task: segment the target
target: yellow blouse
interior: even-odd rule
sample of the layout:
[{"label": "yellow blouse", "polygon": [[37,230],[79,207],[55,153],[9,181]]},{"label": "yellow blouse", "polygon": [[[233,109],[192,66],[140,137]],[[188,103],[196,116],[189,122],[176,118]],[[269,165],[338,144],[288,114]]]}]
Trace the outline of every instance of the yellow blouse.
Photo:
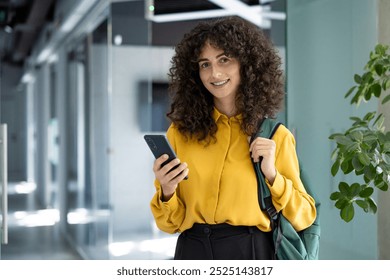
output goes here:
[{"label": "yellow blouse", "polygon": [[[156,192],[151,202],[151,209],[158,227],[163,231],[170,233],[181,232],[192,227],[193,223],[203,223],[212,224],[227,223],[233,225],[257,226],[261,231],[271,231],[270,222],[266,212],[260,210],[257,195],[257,182],[249,151],[248,135],[244,134],[240,128],[240,116],[229,118],[214,109],[214,118],[218,127],[216,135],[217,141],[211,143],[207,146],[192,140],[188,140],[172,125],[168,128],[167,137],[180,160],[188,164],[189,171],[188,180],[182,181],[169,201],[165,202],[161,201],[162,193],[160,183],[155,179]],[[280,125],[273,137],[276,144],[275,163],[277,173],[274,183],[270,188],[275,208],[283,213],[286,217],[298,231],[306,228],[314,222],[316,215],[315,203],[313,198],[307,194],[299,177],[299,166],[295,148],[295,140],[292,134],[285,126]]]}]

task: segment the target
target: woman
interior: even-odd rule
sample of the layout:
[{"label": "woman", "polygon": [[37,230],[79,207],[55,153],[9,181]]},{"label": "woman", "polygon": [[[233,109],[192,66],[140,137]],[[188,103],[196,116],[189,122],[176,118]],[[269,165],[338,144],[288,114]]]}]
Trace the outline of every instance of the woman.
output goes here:
[{"label": "woman", "polygon": [[[272,259],[274,254],[270,222],[267,213],[260,211],[257,196],[257,182],[251,159],[257,163],[262,156],[261,167],[271,191],[274,205],[292,223],[296,230],[301,230],[311,225],[316,216],[314,199],[306,193],[300,179],[294,137],[285,126],[280,126],[272,139],[257,138],[250,144],[249,137],[257,131],[259,124],[264,117],[274,117],[282,106],[284,93],[283,77],[280,59],[270,42],[259,28],[238,17],[231,17],[201,23],[188,33],[176,47],[170,71],[172,103],[168,116],[172,122],[166,134],[179,159],[161,167],[162,163],[168,159],[165,155],[155,160],[154,167],[156,192],[151,202],[151,209],[158,227],[167,233],[179,233],[174,259]],[[180,163],[176,169],[170,170]],[[183,179],[188,175],[188,181]]]}]

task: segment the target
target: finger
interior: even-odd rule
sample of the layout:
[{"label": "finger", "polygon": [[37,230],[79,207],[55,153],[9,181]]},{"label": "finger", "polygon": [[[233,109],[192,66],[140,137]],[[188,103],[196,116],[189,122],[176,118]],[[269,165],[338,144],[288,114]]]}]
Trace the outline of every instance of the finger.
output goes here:
[{"label": "finger", "polygon": [[275,151],[272,146],[263,147],[257,148],[252,152],[252,156],[255,157],[267,157],[265,158],[271,157],[273,156]]},{"label": "finger", "polygon": [[250,147],[252,152],[259,150],[270,150],[275,148],[275,142],[273,140],[265,139],[260,139]]},{"label": "finger", "polygon": [[[185,163],[181,163],[180,165],[171,170],[168,170],[168,171],[166,175],[166,179],[170,182],[177,182],[177,177],[179,177],[183,174],[180,173],[184,172],[187,168],[187,164]],[[183,179],[185,177],[184,175]]]},{"label": "finger", "polygon": [[161,169],[161,165],[167,160],[168,160],[169,156],[166,154],[163,155],[155,160],[153,167],[153,171],[156,172]]},{"label": "finger", "polygon": [[260,145],[255,145],[250,152],[251,152],[251,156],[253,157],[257,157],[265,153],[269,150],[270,150],[271,147],[267,146],[269,145],[258,144]]},{"label": "finger", "polygon": [[274,149],[272,145],[264,145],[262,146],[258,146],[254,147],[253,152],[252,150],[251,156],[254,160],[256,162],[260,161],[261,158],[268,158],[273,157],[274,153]]},{"label": "finger", "polygon": [[260,137],[257,137],[250,145],[250,150],[251,152],[254,148],[255,147],[259,145],[263,145],[261,144],[268,142],[266,141],[270,139],[268,139]]},{"label": "finger", "polygon": [[178,185],[176,184],[178,184],[182,181],[183,181],[186,176],[188,176],[189,172],[189,170],[190,169],[186,168],[184,170],[174,177],[173,178],[170,182],[170,183]]},{"label": "finger", "polygon": [[181,161],[177,158],[175,159],[174,159],[167,163],[162,167],[161,166],[161,171],[165,173],[167,173],[171,170],[177,166],[179,166],[180,162]]}]

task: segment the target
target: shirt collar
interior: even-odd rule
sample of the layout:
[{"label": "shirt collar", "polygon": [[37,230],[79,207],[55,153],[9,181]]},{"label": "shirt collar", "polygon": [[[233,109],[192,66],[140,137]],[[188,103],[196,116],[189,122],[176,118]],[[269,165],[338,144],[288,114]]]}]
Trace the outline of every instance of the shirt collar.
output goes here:
[{"label": "shirt collar", "polygon": [[224,114],[218,111],[219,110],[215,107],[214,106],[213,115],[213,119],[214,119],[216,123],[221,117],[227,119],[234,121],[235,120],[239,122],[243,121],[242,120],[242,114],[239,114],[235,116],[229,118]]}]

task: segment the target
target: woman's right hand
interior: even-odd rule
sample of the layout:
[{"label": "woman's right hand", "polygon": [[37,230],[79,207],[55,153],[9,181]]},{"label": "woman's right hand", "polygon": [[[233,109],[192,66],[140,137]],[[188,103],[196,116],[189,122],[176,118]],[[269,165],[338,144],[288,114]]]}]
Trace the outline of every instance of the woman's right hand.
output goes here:
[{"label": "woman's right hand", "polygon": [[[162,201],[168,201],[172,197],[179,183],[188,175],[189,171],[185,162],[181,163],[179,159],[176,158],[162,167],[161,165],[168,160],[168,155],[165,154],[155,160],[153,167],[153,171],[157,180],[159,181],[162,188]],[[170,170],[178,164],[180,165],[171,171]]]}]

